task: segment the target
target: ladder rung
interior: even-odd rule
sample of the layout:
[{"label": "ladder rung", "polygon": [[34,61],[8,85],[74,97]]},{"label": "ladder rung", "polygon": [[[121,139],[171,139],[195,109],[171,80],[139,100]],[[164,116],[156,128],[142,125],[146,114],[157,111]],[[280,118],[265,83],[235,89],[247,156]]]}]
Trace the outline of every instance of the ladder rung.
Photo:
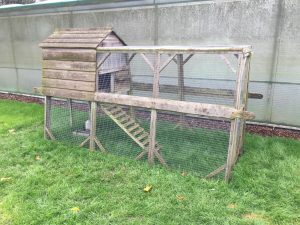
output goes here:
[{"label": "ladder rung", "polygon": [[115,118],[119,118],[124,115],[125,115],[127,114],[123,111],[118,114],[114,115]]},{"label": "ladder rung", "polygon": [[135,121],[133,120],[131,120],[123,125],[126,127],[127,127],[135,123]]},{"label": "ladder rung", "polygon": [[118,112],[123,110],[122,109],[118,107],[112,110],[109,111],[111,112],[109,113],[114,114]]},{"label": "ladder rung", "polygon": [[141,144],[145,146],[146,145],[149,143],[149,138],[147,139],[140,143],[143,143]]},{"label": "ladder rung", "polygon": [[144,130],[145,129],[141,128],[139,129],[132,134],[135,136],[143,132]]},{"label": "ladder rung", "polygon": [[138,139],[139,141],[143,139],[149,135],[146,133],[142,134],[141,136],[137,137],[137,141]]},{"label": "ladder rung", "polygon": [[106,105],[108,106],[104,106],[104,107],[106,110],[110,110],[116,107],[116,105]]},{"label": "ladder rung", "polygon": [[136,124],[134,125],[127,130],[130,132],[134,130],[139,127],[139,124]]},{"label": "ladder rung", "polygon": [[130,118],[131,117],[128,116],[124,117],[118,121],[121,123],[128,121]]}]

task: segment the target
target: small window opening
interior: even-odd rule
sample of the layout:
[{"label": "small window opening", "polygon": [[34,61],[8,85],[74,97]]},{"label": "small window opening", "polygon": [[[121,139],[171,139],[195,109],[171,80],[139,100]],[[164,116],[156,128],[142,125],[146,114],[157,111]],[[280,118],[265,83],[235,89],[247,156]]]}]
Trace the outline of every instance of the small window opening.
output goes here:
[{"label": "small window opening", "polygon": [[111,92],[111,74],[109,73],[105,74],[99,74],[98,77],[98,91],[105,92]]}]

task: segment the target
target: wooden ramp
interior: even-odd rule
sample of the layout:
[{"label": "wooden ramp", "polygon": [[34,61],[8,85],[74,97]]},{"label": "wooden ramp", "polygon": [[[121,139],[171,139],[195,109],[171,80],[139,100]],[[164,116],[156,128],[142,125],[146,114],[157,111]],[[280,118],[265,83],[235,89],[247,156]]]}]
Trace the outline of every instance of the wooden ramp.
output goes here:
[{"label": "wooden ramp", "polygon": [[[150,142],[150,134],[143,128],[141,126],[136,120],[129,116],[127,112],[122,109],[119,105],[109,104],[111,105],[101,105],[101,107],[102,111],[112,119],[129,137],[143,149],[143,151],[138,155],[137,155],[136,159],[140,159],[145,155],[148,153],[149,146]],[[154,153],[155,151],[155,155],[158,159],[163,165],[167,165],[165,161],[160,154],[160,150],[158,144],[159,143],[156,143]]]}]

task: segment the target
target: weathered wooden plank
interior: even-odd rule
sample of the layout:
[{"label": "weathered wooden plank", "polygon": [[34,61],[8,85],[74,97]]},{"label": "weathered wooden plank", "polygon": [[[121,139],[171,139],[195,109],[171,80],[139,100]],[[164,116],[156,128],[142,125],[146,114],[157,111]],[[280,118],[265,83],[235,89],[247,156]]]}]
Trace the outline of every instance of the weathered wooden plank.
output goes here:
[{"label": "weathered wooden plank", "polygon": [[54,33],[48,37],[49,39],[53,38],[58,39],[56,38],[63,39],[69,38],[74,39],[93,38],[103,38],[107,36],[108,34],[108,32],[98,33],[69,33],[57,32],[59,33]]},{"label": "weathered wooden plank", "polygon": [[112,27],[95,27],[91,28],[62,28],[56,29],[56,32],[69,32],[67,31],[72,32],[91,32],[98,31],[96,32],[100,31],[102,32],[103,31],[111,31],[112,29]]},{"label": "weathered wooden plank", "polygon": [[80,71],[95,72],[96,70],[96,62],[89,62],[71,61],[67,61],[49,60],[43,60],[43,69],[50,69],[65,70]]},{"label": "weathered wooden plank", "polygon": [[42,88],[41,89],[41,93],[44,95],[57,97],[64,98],[70,98],[79,100],[92,101],[94,98],[94,93],[92,92],[88,92],[73,90],[62,89],[54,88],[48,88],[44,87]]},{"label": "weathered wooden plank", "polygon": [[[231,121],[230,135],[228,151],[227,158],[225,174],[225,181],[228,182],[231,176],[232,170],[235,163],[237,159],[240,140],[240,138],[243,134],[242,124],[243,124],[242,118],[237,118]],[[235,103],[235,108],[237,111],[241,111],[245,110],[244,108],[243,99],[244,95],[248,93],[243,91],[243,87],[248,84],[248,80],[246,79],[245,68],[247,63],[248,57],[244,56],[246,55],[241,55],[243,54],[239,55],[238,64],[237,78],[236,82]]]},{"label": "weathered wooden plank", "polygon": [[95,49],[98,45],[98,43],[41,43],[40,42],[39,47],[44,48],[76,48],[91,49]]},{"label": "weathered wooden plank", "polygon": [[107,47],[103,47],[97,48],[98,53],[99,52],[125,52],[130,53],[128,52],[135,53],[154,53],[158,52],[163,53],[171,53],[184,54],[188,53],[192,54],[197,53],[218,54],[223,54],[230,53],[234,54],[245,53],[250,53],[251,51],[251,46],[241,46],[235,45],[237,46],[204,46],[200,47],[184,46],[127,46]]},{"label": "weathered wooden plank", "polygon": [[83,61],[92,62],[96,61],[96,52],[95,50],[77,49],[59,49],[52,48],[48,49],[43,49],[42,52],[42,56],[44,60],[55,60],[74,61]]},{"label": "weathered wooden plank", "polygon": [[[182,113],[198,115],[212,117],[219,117],[223,118],[232,119],[232,115],[238,111],[231,107],[220,105],[209,104],[190,102],[181,101],[165,99],[154,98],[135,96],[131,96],[118,94],[104,93],[95,93],[95,101],[97,101],[105,103],[118,104],[130,106],[140,107],[152,109],[170,111]],[[251,118],[253,118],[253,114],[249,112],[244,112],[244,116]]]},{"label": "weathered wooden plank", "polygon": [[[212,97],[227,98],[233,98],[234,96],[234,90],[226,89],[219,89],[205,88],[189,87],[185,86],[183,90],[184,90],[185,95],[204,96]],[[132,82],[132,87],[134,90],[145,91],[152,91],[152,84],[148,83],[146,83]],[[177,94],[178,92],[178,86],[176,85],[159,85],[160,89],[160,92],[165,93],[172,93]],[[248,93],[248,97],[250,98],[257,99],[262,99],[263,95],[262,94],[254,93]]]},{"label": "weathered wooden plank", "polygon": [[64,39],[60,38],[49,38],[45,40],[44,39],[43,43],[92,43],[90,44],[94,43],[98,43],[98,44],[104,39],[102,38],[81,38],[83,39],[79,38],[74,39],[68,38]]},{"label": "weathered wooden plank", "polygon": [[48,87],[65,89],[83,91],[87,91],[94,92],[95,90],[95,82],[87,82],[81,81],[65,80],[55,79],[43,78],[42,81],[42,86],[44,87]]},{"label": "weathered wooden plank", "polygon": [[49,96],[45,96],[44,109],[44,138],[47,139],[48,137],[47,129],[49,130],[51,127],[51,114],[50,116],[51,110],[51,97]]},{"label": "weathered wooden plank", "polygon": [[43,78],[58,79],[67,80],[82,81],[91,82],[95,82],[96,78],[96,73],[94,72],[86,72],[76,71],[60,70],[44,69],[43,72]]},{"label": "weathered wooden plank", "polygon": [[96,119],[97,103],[93,101],[91,103],[91,108],[90,119],[91,123],[90,136],[90,145],[89,147],[91,151],[95,150],[95,146],[96,130]]}]

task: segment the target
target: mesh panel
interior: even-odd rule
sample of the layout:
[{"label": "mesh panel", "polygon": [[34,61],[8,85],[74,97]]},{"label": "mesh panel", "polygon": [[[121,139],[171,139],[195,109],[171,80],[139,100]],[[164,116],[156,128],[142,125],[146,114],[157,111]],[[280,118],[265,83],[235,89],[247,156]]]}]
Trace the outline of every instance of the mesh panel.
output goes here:
[{"label": "mesh panel", "polygon": [[[145,105],[138,105],[142,107],[130,107],[126,102],[118,103],[124,105],[112,104],[113,100],[105,101],[100,100],[97,104],[95,128],[95,138],[92,131],[94,105],[84,101],[56,99],[51,101],[50,118],[51,122],[50,129],[56,139],[82,146],[89,147],[90,140],[95,140],[95,146],[102,151],[133,159],[146,160],[151,158],[152,148],[155,163],[164,165],[184,173],[192,173],[198,176],[204,177],[219,170],[218,177],[222,177],[227,159],[230,134],[230,120],[213,116],[213,110],[205,116],[201,116],[196,113],[188,111],[193,114],[179,113],[181,109],[175,108],[184,101],[194,103],[204,103],[234,107],[235,88],[238,68],[238,61],[236,55],[204,54],[164,54],[114,53],[106,54],[98,54],[98,63],[103,61],[97,71],[96,86],[96,92],[114,93],[145,97],[159,98],[161,100],[177,100],[176,104],[172,102],[174,108],[169,111],[155,109]],[[238,133],[243,133],[243,127],[240,125]],[[210,106],[200,105],[208,110]],[[195,104],[186,107],[194,108]],[[222,110],[215,106],[214,110]],[[108,96],[106,93],[101,96]]]}]

